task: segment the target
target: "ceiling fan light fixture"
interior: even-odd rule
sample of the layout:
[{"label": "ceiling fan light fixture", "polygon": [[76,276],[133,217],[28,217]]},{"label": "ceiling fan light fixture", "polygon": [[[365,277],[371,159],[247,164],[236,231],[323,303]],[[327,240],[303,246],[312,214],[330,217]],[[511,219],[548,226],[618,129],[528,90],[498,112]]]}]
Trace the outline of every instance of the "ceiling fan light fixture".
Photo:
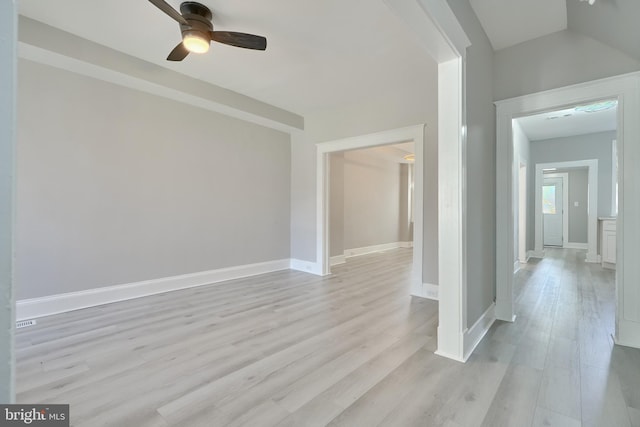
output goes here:
[{"label": "ceiling fan light fixture", "polygon": [[210,40],[204,36],[201,32],[197,31],[184,31],[183,36],[183,44],[188,51],[194,53],[206,53],[209,49],[210,44]]}]

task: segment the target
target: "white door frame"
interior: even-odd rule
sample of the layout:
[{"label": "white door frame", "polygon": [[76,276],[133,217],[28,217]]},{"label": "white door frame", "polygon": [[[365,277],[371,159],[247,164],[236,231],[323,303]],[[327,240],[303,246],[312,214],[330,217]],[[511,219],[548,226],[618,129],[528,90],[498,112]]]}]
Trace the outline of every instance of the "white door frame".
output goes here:
[{"label": "white door frame", "polygon": [[523,160],[519,160],[518,177],[518,230],[517,228],[518,237],[517,241],[518,247],[517,257],[515,261],[518,265],[514,267],[514,272],[519,269],[519,263],[526,263],[528,260],[526,245],[527,237],[527,218],[528,214],[527,210],[528,188],[528,178],[527,180],[528,169],[527,162]]},{"label": "white door frame", "polygon": [[[559,173],[543,174],[542,181],[540,185],[540,190],[544,184],[544,178],[561,178],[563,187],[562,203],[563,213],[562,211],[563,231],[563,235],[562,246],[563,248],[568,241],[569,223],[568,219],[569,205],[569,197],[568,193],[569,179],[569,174],[565,172]],[[536,208],[535,215],[541,215],[542,207],[540,203],[540,213],[538,213],[537,203]],[[543,230],[543,244],[544,242],[544,228]],[[540,198],[542,197],[540,192]],[[536,219],[536,225],[537,223],[537,217]]]},{"label": "white door frame", "polygon": [[[633,220],[640,217],[640,204],[636,193],[640,180],[640,172],[633,166],[640,163],[640,125],[637,119],[640,115],[640,72],[623,75],[574,85],[497,102],[497,141],[496,160],[497,222],[505,225],[497,229],[496,277],[497,281],[496,316],[502,320],[513,321],[515,317],[513,294],[513,273],[510,261],[513,255],[513,207],[512,187],[514,179],[513,139],[511,125],[513,119],[522,116],[565,108],[598,100],[616,98],[618,102],[617,136],[619,159],[619,212],[617,222],[617,251],[618,257],[616,280],[616,343],[640,348],[640,265],[637,261],[637,243],[640,239],[640,222]],[[629,204],[623,203],[626,198],[630,200]],[[626,223],[626,217],[633,219]]]},{"label": "white door frame", "polygon": [[[535,240],[534,249],[532,256],[540,258],[544,257],[543,229],[542,208],[541,200],[542,196],[542,186],[544,177],[561,174],[543,174],[543,169],[552,168],[562,169],[569,168],[587,167],[588,171],[588,206],[587,213],[588,217],[587,222],[587,249],[586,262],[594,263],[599,262],[597,252],[597,229],[598,207],[598,159],[589,159],[576,161],[536,164],[535,190],[536,188],[535,213]],[[568,233],[568,218],[567,219],[567,225],[563,224],[563,232]],[[568,234],[563,239],[563,248],[568,242]],[[568,213],[568,197],[565,208]]]},{"label": "white door frame", "polygon": [[329,153],[409,142],[414,142],[415,159],[414,168],[414,233],[412,283],[412,295],[422,296],[423,242],[423,161],[425,124],[413,126],[348,138],[325,142],[317,144],[317,176],[316,180],[317,188],[317,222],[316,226],[317,234],[317,246],[316,250],[319,257],[317,262],[321,267],[321,275],[330,275],[329,232]]},{"label": "white door frame", "polygon": [[426,53],[438,63],[438,264],[439,268],[438,287],[439,315],[437,354],[459,361],[465,361],[478,341],[467,337],[466,310],[466,211],[465,166],[466,140],[464,106],[464,56],[471,43],[446,0],[382,0],[402,20],[406,28],[416,36],[416,40]]}]

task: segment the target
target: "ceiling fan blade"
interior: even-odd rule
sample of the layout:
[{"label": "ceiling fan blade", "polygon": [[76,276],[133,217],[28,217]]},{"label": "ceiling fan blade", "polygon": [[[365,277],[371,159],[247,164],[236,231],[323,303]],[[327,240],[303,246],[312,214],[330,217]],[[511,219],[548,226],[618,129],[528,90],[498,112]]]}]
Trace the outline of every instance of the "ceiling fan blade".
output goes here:
[{"label": "ceiling fan blade", "polygon": [[238,47],[257,50],[266,50],[267,41],[265,37],[245,33],[222,31],[210,31],[211,39],[217,42]]},{"label": "ceiling fan blade", "polygon": [[189,53],[189,52],[183,44],[181,41],[174,49],[173,49],[166,59],[169,61],[182,61]]},{"label": "ceiling fan blade", "polygon": [[190,26],[186,19],[176,10],[164,0],[148,0],[166,14],[175,20],[179,23],[186,26]]}]

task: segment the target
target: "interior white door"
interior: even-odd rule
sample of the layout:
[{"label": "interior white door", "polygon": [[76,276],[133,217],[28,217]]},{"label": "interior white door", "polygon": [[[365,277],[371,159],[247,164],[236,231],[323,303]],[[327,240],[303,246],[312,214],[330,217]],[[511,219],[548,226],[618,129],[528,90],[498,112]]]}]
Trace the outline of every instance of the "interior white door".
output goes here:
[{"label": "interior white door", "polygon": [[563,178],[545,178],[542,191],[543,227],[543,240],[545,246],[563,246]]}]

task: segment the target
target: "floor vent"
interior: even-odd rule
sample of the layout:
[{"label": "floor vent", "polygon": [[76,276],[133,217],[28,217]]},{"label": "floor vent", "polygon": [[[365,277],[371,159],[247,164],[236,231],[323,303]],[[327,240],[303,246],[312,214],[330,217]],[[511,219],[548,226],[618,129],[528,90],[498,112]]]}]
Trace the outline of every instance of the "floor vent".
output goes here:
[{"label": "floor vent", "polygon": [[22,320],[24,321],[20,321],[16,322],[16,329],[22,328],[30,326],[36,325],[36,321],[34,320]]}]

